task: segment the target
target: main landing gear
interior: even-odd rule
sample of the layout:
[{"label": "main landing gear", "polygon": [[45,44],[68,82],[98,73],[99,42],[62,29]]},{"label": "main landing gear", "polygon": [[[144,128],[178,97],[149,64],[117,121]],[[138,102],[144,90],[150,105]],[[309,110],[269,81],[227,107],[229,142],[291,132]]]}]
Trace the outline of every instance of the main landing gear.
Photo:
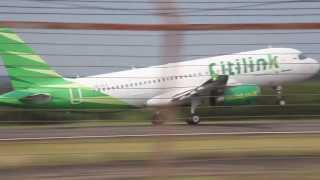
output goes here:
[{"label": "main landing gear", "polygon": [[[167,121],[169,120],[168,114],[167,116],[163,111],[157,111],[154,115],[152,120],[152,124],[155,125],[162,125]],[[199,124],[201,119],[200,120],[200,116],[195,113],[192,113],[190,117],[186,120],[187,124],[191,125],[195,125]]]},{"label": "main landing gear", "polygon": [[195,125],[199,124],[201,120],[199,115],[197,115],[195,111],[196,111],[197,107],[201,105],[202,102],[201,101],[200,97],[196,96],[195,96],[191,98],[191,117],[190,117],[185,121],[190,125]]},{"label": "main landing gear", "polygon": [[153,126],[154,125],[161,125],[168,121],[173,120],[176,118],[175,115],[176,117],[175,113],[176,115],[175,111],[168,109],[159,109],[154,113],[152,121]]},{"label": "main landing gear", "polygon": [[[191,116],[186,120],[187,124],[191,125],[195,125],[199,124],[201,120],[199,115],[196,112],[197,107],[201,105],[201,98],[197,96],[195,96],[191,98],[191,108],[190,110]],[[154,114],[152,122],[153,125],[161,125],[165,123],[167,121],[171,119],[175,119],[175,114],[171,114],[174,113],[169,110],[165,110],[163,109],[157,111]]]},{"label": "main landing gear", "polygon": [[162,125],[167,119],[164,115],[162,111],[158,111],[153,115],[152,124],[155,125]]},{"label": "main landing gear", "polygon": [[286,102],[283,96],[282,89],[283,91],[283,87],[281,86],[276,86],[272,89],[274,89],[276,93],[277,103],[277,104],[281,106],[285,106],[286,104]]}]

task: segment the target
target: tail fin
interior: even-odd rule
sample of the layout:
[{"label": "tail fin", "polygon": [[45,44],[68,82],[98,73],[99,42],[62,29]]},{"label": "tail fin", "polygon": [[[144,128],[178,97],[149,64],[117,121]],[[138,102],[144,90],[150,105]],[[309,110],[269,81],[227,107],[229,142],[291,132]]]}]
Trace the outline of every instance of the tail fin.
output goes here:
[{"label": "tail fin", "polygon": [[32,49],[16,34],[8,28],[0,28],[0,55],[4,63],[6,69],[11,81],[13,88],[17,90],[27,88],[40,86],[46,84],[52,83],[52,81],[62,80],[63,78],[53,70],[49,66],[40,56],[36,55]]}]

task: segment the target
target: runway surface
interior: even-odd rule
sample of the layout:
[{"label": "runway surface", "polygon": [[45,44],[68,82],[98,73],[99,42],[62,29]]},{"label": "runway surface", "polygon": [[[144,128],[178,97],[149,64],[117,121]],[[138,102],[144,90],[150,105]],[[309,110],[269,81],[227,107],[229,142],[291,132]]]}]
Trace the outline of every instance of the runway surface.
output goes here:
[{"label": "runway surface", "polygon": [[94,138],[107,138],[130,137],[142,137],[165,136],[193,136],[216,135],[247,135],[270,134],[320,134],[320,120],[296,121],[282,121],[248,122],[243,123],[239,122],[213,123],[205,123],[195,126],[191,126],[179,124],[174,125],[174,124],[162,126],[143,125],[121,126],[108,126],[86,127],[53,127],[19,128],[0,128],[0,141],[34,140],[59,139],[71,139]]}]

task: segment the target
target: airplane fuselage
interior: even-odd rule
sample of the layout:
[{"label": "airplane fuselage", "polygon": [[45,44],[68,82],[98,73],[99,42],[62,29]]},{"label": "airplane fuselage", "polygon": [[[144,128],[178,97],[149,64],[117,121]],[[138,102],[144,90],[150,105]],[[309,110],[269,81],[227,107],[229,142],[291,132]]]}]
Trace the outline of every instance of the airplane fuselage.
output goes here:
[{"label": "airplane fuselage", "polygon": [[294,49],[284,48],[268,48],[259,50],[227,55],[212,57],[194,60],[149,67],[145,68],[141,68],[94,76],[84,78],[72,79],[72,81],[94,88],[97,91],[119,99],[131,105],[138,106],[143,106],[148,105],[148,101],[153,98],[157,97],[161,94],[168,94],[169,97],[171,93],[190,89],[199,86],[210,79],[214,79],[220,75],[229,75],[227,86],[234,86],[248,84],[263,86],[274,86],[285,83],[299,81],[309,78],[319,69],[318,63],[314,60],[310,58],[300,59],[299,56],[301,52]]}]

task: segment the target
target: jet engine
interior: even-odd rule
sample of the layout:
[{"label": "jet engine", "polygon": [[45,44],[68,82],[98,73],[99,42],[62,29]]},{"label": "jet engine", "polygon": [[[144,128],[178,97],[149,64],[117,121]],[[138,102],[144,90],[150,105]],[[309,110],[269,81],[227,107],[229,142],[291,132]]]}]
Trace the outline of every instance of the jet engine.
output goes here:
[{"label": "jet engine", "polygon": [[255,104],[256,102],[257,96],[261,95],[261,91],[260,87],[253,85],[240,85],[242,86],[229,87],[225,89],[222,92],[216,91],[211,92],[210,99],[210,105],[225,105],[229,106],[234,105],[246,105]]}]

